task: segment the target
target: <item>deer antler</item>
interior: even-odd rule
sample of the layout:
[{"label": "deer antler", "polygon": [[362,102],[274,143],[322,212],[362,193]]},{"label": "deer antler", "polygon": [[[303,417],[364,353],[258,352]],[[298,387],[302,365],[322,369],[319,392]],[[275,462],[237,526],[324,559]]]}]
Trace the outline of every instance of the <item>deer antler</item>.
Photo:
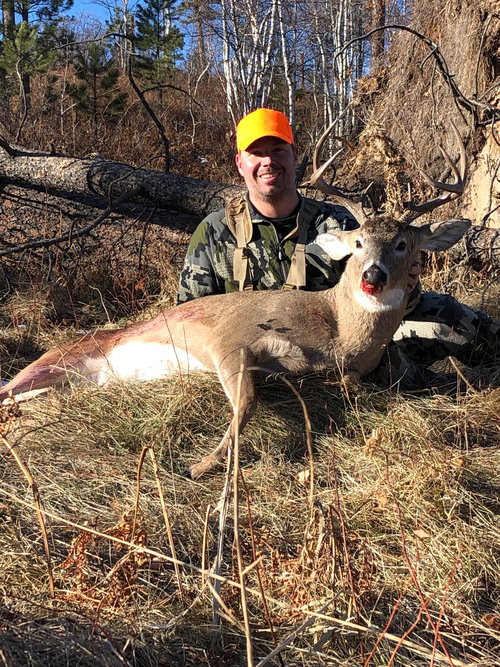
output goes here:
[{"label": "deer antler", "polygon": [[465,147],[461,136],[455,124],[451,120],[451,124],[459,147],[460,154],[459,165],[455,163],[441,146],[440,151],[451,169],[455,178],[454,183],[445,183],[437,180],[431,177],[423,171],[421,172],[426,181],[432,186],[444,192],[435,198],[421,204],[416,204],[413,199],[403,204],[407,210],[403,215],[403,221],[410,223],[424,213],[429,212],[442,205],[456,199],[462,195],[464,191],[467,178],[468,165]]},{"label": "deer antler", "polygon": [[[467,172],[468,168],[465,147],[461,136],[455,124],[451,123],[460,151],[460,157],[458,166],[444,149],[440,147],[441,152],[452,171],[455,178],[454,183],[444,183],[433,178],[424,172],[422,174],[426,181],[432,186],[444,192],[435,198],[423,203],[418,204],[412,199],[404,203],[405,210],[401,220],[409,224],[424,213],[429,212],[442,205],[458,198],[463,194],[467,178]],[[316,145],[313,156],[313,172],[308,183],[326,194],[333,196],[337,203],[341,204],[351,212],[361,224],[367,217],[362,205],[367,189],[360,193],[349,194],[326,182],[324,178],[325,172],[331,167],[335,179],[336,170],[333,164],[343,149],[337,151],[322,165],[318,166],[318,159],[326,139],[330,134],[337,121],[335,120],[322,134]],[[352,150],[353,145],[342,136],[332,135],[333,139],[337,140]]]},{"label": "deer antler", "polygon": [[[353,214],[360,224],[364,221],[367,217],[362,205],[362,202],[366,194],[366,190],[360,193],[346,193],[338,188],[326,182],[324,176],[325,172],[331,167],[333,170],[333,180],[335,179],[336,173],[334,162],[344,149],[340,147],[323,165],[319,166],[319,157],[322,149],[327,138],[330,134],[337,121],[337,118],[323,133],[319,139],[314,150],[313,157],[313,172],[308,182],[311,185],[326,194],[333,196],[336,202],[343,206]],[[353,151],[354,146],[346,138],[336,135],[332,135],[333,140],[337,140]]]}]

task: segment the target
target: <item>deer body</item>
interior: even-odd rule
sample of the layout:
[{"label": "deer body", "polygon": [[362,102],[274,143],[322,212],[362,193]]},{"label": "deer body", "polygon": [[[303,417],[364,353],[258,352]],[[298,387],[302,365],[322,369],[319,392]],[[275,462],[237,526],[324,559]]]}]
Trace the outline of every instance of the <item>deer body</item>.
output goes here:
[{"label": "deer body", "polygon": [[[407,277],[411,262],[417,250],[422,247],[432,250],[448,247],[461,237],[471,223],[464,219],[417,227],[379,217],[366,221],[358,230],[321,235],[317,241],[335,262],[348,257],[344,271],[338,285],[321,292],[289,291],[242,292],[204,297],[163,312],[150,320],[119,330],[88,334],[70,344],[51,349],[13,378],[0,392],[0,402],[11,394],[20,396],[51,386],[61,386],[68,380],[86,379],[100,385],[117,380],[143,381],[157,379],[173,373],[188,373],[199,370],[216,372],[233,408],[233,420],[217,449],[191,468],[191,476],[197,477],[209,469],[225,455],[236,429],[241,431],[256,409],[256,398],[251,367],[262,367],[270,371],[300,374],[328,369],[358,378],[375,369],[402,319],[407,301]],[[240,401],[237,405],[238,381],[241,370]]]}]

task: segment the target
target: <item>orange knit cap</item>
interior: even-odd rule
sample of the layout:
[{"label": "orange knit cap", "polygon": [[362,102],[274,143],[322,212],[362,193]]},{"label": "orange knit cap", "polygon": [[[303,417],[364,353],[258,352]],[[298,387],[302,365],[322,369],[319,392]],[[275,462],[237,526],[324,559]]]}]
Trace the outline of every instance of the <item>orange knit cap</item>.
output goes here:
[{"label": "orange knit cap", "polygon": [[288,143],[293,144],[293,134],[287,117],[281,112],[276,110],[265,108],[260,108],[243,117],[237,125],[236,135],[237,147],[238,152],[245,150],[255,141],[266,136],[273,136],[281,139]]}]

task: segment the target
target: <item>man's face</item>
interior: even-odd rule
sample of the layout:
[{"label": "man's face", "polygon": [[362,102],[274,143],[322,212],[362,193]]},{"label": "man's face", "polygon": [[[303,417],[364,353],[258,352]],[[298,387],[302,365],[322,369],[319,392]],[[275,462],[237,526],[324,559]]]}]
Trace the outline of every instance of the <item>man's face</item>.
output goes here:
[{"label": "man's face", "polygon": [[295,170],[297,161],[296,152],[294,146],[276,137],[264,137],[252,143],[246,150],[240,151],[236,156],[236,163],[240,174],[243,178],[249,192],[250,199],[258,208],[258,202],[263,201],[267,203],[271,203],[285,200],[289,197],[296,197],[295,176]]}]

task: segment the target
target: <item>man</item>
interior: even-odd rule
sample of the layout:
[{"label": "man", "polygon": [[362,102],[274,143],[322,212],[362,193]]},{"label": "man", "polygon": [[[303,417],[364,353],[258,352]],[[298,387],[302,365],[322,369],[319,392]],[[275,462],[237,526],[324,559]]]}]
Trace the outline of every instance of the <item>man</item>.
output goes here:
[{"label": "man", "polygon": [[[336,284],[342,271],[342,264],[333,262],[315,242],[317,235],[332,230],[349,230],[357,227],[358,223],[345,208],[301,197],[295,186],[297,154],[290,125],[285,115],[276,110],[261,108],[245,116],[238,125],[236,165],[247,187],[247,194],[228,203],[225,209],[211,214],[202,221],[192,236],[180,278],[178,303],[212,294],[247,289],[291,289],[322,290]],[[416,260],[408,278],[409,303],[406,316],[376,373],[376,378],[386,383],[400,382],[408,388],[423,384],[423,368],[451,354],[466,363],[480,363],[486,354],[499,350],[500,323],[461,304],[448,295],[421,292],[419,280],[420,266]]]}]

